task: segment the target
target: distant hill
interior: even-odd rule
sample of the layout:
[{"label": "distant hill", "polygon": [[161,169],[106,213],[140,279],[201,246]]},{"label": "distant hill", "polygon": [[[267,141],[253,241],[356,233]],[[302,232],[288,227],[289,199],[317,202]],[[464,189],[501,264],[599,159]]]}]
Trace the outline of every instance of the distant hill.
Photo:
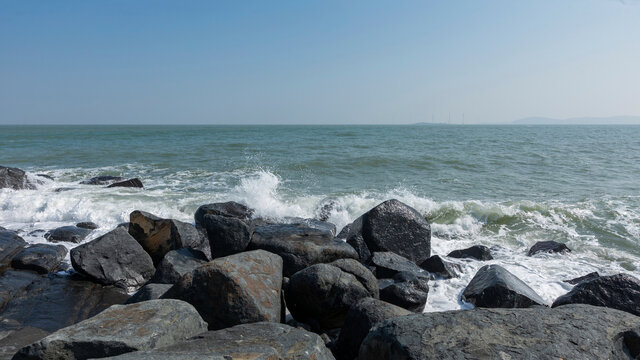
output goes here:
[{"label": "distant hill", "polygon": [[564,119],[557,119],[541,117],[533,117],[525,118],[513,121],[513,124],[526,125],[605,125],[640,125],[640,116],[614,116],[612,117],[584,117]]}]

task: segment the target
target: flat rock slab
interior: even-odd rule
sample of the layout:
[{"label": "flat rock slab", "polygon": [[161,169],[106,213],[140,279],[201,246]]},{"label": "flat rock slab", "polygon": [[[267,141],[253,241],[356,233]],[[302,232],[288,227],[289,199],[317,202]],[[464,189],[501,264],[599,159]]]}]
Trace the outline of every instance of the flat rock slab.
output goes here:
[{"label": "flat rock slab", "polygon": [[91,229],[83,228],[75,226],[64,226],[51,230],[44,235],[45,239],[52,242],[66,242],[79,243],[83,241],[92,231]]},{"label": "flat rock slab", "polygon": [[486,265],[479,270],[467,286],[462,295],[462,299],[473,304],[478,307],[499,308],[517,308],[528,307],[536,305],[544,305],[544,301],[537,293],[521,280],[499,265]]},{"label": "flat rock slab", "polygon": [[12,168],[8,167],[0,166],[0,189],[7,188],[16,190],[27,189],[34,189],[36,188],[34,184],[30,182],[26,174],[23,170],[16,168]]},{"label": "flat rock slab", "polygon": [[628,312],[635,315],[640,316],[640,281],[636,278],[627,274],[617,274],[617,275],[597,277],[591,280],[578,283],[571,291],[555,300],[552,306],[553,307],[569,304],[587,304],[612,308]]},{"label": "flat rock slab", "polygon": [[538,242],[532,246],[529,250],[527,254],[528,256],[532,256],[538,253],[558,253],[569,252],[571,251],[565,244],[553,241],[544,241],[542,242]]},{"label": "flat rock slab", "polygon": [[283,324],[266,322],[260,322],[249,324],[239,325],[222,330],[206,332],[180,343],[170,346],[149,351],[126,354],[111,358],[115,360],[194,359],[228,360],[232,359],[271,360],[279,359],[284,360],[301,360],[305,359],[322,360],[333,360],[334,358],[319,335]]},{"label": "flat rock slab", "polygon": [[358,360],[373,360],[400,359],[413,360],[436,359],[529,359],[533,360],[560,359],[627,359],[620,337],[622,333],[640,324],[640,318],[621,311],[585,305],[570,305],[553,309],[538,307],[527,309],[480,309],[419,314],[390,319],[385,321],[365,338],[359,353]]},{"label": "flat rock slab", "polygon": [[26,359],[83,359],[108,357],[134,351],[149,350],[158,347],[171,345],[206,331],[206,324],[191,305],[183,301],[167,299],[163,300],[153,300],[127,305],[114,305],[95,316],[71,326],[61,329],[42,339],[21,349],[14,357],[15,360]]},{"label": "flat rock slab", "polygon": [[51,272],[57,269],[67,254],[68,250],[62,245],[40,244],[35,244],[24,249],[14,257],[11,264],[13,268],[17,269],[30,270],[43,274]]},{"label": "flat rock slab", "polygon": [[476,245],[465,249],[455,250],[446,255],[453,258],[468,258],[483,261],[490,260],[494,259],[489,248],[485,246],[481,245]]}]

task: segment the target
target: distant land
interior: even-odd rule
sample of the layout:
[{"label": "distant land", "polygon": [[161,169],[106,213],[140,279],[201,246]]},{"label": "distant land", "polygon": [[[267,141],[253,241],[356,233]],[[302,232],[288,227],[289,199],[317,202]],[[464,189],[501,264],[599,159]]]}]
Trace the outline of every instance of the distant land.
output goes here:
[{"label": "distant land", "polygon": [[512,124],[525,125],[599,125],[640,125],[640,116],[614,116],[612,117],[582,117],[563,119],[557,119],[541,117],[533,117],[525,118],[513,121]]}]

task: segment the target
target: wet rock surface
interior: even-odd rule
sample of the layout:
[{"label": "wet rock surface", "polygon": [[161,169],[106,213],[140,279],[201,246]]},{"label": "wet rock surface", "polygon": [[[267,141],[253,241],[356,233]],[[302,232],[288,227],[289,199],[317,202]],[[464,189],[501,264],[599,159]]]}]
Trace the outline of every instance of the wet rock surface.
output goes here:
[{"label": "wet rock surface", "polygon": [[132,179],[126,180],[118,182],[113,183],[107,186],[107,188],[123,187],[132,188],[143,188],[143,184],[139,178],[134,178]]},{"label": "wet rock surface", "polygon": [[571,251],[566,245],[558,242],[552,241],[544,241],[542,242],[538,242],[532,246],[529,250],[527,254],[528,256],[532,256],[538,253],[562,253]]},{"label": "wet rock surface", "polygon": [[51,272],[57,269],[66,256],[68,251],[63,245],[35,244],[24,249],[12,259],[11,266],[16,269],[31,270],[43,274]]},{"label": "wet rock surface", "polygon": [[483,261],[490,260],[494,259],[489,248],[485,246],[481,245],[476,245],[465,249],[455,250],[446,255],[453,258],[466,258],[478,260]]},{"label": "wet rock surface", "polygon": [[27,245],[27,243],[23,238],[19,236],[14,232],[7,230],[0,230],[0,273],[1,275],[5,268],[9,266],[14,256],[21,252]]},{"label": "wet rock surface", "polygon": [[380,290],[380,299],[408,310],[415,312],[422,312],[427,302],[429,289],[428,282],[428,275],[409,272],[399,272],[391,279],[383,279],[378,282]]},{"label": "wet rock surface", "polygon": [[444,279],[448,279],[458,277],[458,274],[462,272],[461,267],[457,264],[447,261],[443,259],[438,255],[434,255],[429,258],[421,263],[420,266],[423,269],[436,277],[440,277]]},{"label": "wet rock surface", "polygon": [[248,246],[251,240],[252,230],[245,220],[233,217],[229,217],[221,215],[205,214],[203,217],[203,228],[207,236],[213,257],[222,257],[238,253],[244,251]]},{"label": "wet rock surface", "polygon": [[467,286],[462,295],[462,300],[469,302],[478,307],[497,308],[519,308],[528,307],[536,305],[544,305],[544,301],[537,293],[521,280],[499,265],[486,265],[479,270]]},{"label": "wet rock surface", "polygon": [[0,189],[7,188],[17,190],[28,189],[32,190],[37,187],[31,182],[29,180],[25,172],[21,169],[8,167],[0,166]]},{"label": "wet rock surface", "polygon": [[79,243],[83,241],[93,230],[85,228],[74,226],[64,226],[51,230],[44,235],[45,239],[51,242],[66,242]]},{"label": "wet rock surface", "polygon": [[187,247],[168,252],[157,267],[154,275],[149,282],[155,283],[172,284],[177,283],[185,274],[190,273],[197,268],[207,262],[207,257],[201,252]]},{"label": "wet rock surface", "polygon": [[597,272],[593,272],[583,276],[572,279],[566,280],[563,281],[565,282],[574,285],[584,281],[589,281],[597,278],[601,275]]},{"label": "wet rock surface", "polygon": [[80,182],[80,184],[89,185],[108,185],[118,181],[122,181],[123,179],[122,177],[114,176],[97,176]]},{"label": "wet rock surface", "polygon": [[387,278],[391,278],[400,272],[409,272],[420,273],[424,271],[421,268],[407,259],[401,256],[391,252],[374,252],[368,263],[369,266],[374,268],[374,273],[378,279]]},{"label": "wet rock surface", "polygon": [[92,222],[80,222],[76,224],[76,227],[81,228],[92,230],[98,229],[99,227],[98,225]]},{"label": "wet rock surface", "polygon": [[252,218],[254,211],[246,206],[236,202],[231,201],[227,202],[206,204],[199,207],[196,211],[194,216],[196,227],[201,228],[203,225],[203,219],[206,214],[216,215],[244,220],[248,220]]}]

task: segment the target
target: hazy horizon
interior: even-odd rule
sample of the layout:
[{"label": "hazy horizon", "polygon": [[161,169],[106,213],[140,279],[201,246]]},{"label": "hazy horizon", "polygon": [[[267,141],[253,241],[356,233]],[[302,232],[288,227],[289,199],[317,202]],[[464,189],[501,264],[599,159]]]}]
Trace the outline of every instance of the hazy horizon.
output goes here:
[{"label": "hazy horizon", "polygon": [[640,117],[640,70],[640,8],[637,1],[593,0],[489,1],[480,3],[466,0],[453,2],[413,1],[394,3],[379,1],[355,2],[260,2],[226,3],[197,1],[181,4],[168,1],[58,2],[0,2],[0,124],[120,125],[125,124],[255,124],[411,124],[423,122],[479,124],[507,124],[528,118],[558,119]]}]

